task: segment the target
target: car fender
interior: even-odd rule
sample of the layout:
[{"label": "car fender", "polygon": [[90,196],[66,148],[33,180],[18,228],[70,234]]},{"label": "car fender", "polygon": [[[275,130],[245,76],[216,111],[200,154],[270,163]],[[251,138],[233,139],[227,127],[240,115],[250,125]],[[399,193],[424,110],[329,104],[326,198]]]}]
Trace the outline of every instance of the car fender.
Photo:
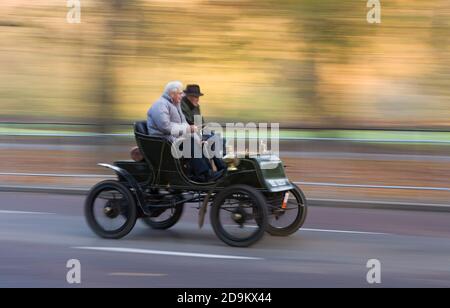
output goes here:
[{"label": "car fender", "polygon": [[113,165],[101,163],[97,165],[99,166],[113,170],[118,176],[120,181],[122,179],[128,183],[132,189],[130,190],[135,194],[139,207],[144,211],[145,200],[143,194],[142,189],[141,189],[139,184],[129,172],[123,169]]}]

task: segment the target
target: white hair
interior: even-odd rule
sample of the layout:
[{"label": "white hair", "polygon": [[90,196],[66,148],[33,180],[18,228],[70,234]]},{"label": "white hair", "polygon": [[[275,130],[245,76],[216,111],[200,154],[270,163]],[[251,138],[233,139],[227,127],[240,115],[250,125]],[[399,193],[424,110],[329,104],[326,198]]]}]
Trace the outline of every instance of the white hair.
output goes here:
[{"label": "white hair", "polygon": [[170,81],[166,86],[164,90],[164,94],[170,95],[172,92],[179,91],[183,91],[183,83],[179,81]]}]

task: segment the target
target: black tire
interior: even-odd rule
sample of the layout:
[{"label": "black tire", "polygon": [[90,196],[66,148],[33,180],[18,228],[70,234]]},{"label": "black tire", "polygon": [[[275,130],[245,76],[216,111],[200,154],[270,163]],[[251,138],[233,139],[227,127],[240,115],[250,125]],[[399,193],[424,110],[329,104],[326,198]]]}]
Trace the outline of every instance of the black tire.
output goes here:
[{"label": "black tire", "polygon": [[[110,239],[119,239],[129,234],[134,227],[137,219],[137,211],[135,199],[133,195],[127,187],[119,182],[115,181],[104,181],[93,187],[89,193],[85,203],[85,216],[88,224],[94,233],[103,238]],[[121,226],[116,229],[110,230],[105,229],[99,222],[100,218],[105,219],[105,221],[119,218],[119,217],[124,219],[125,221]],[[104,206],[103,216],[97,212],[96,200],[108,200]],[[116,209],[116,213],[110,214],[106,214],[107,207]],[[99,197],[103,192],[103,195],[100,199]],[[119,199],[115,197],[123,197]],[[114,192],[118,193],[115,196]],[[101,210],[101,205],[99,209]]]},{"label": "black tire", "polygon": [[295,198],[297,204],[291,207],[297,207],[298,211],[294,221],[286,226],[282,227],[276,227],[272,225],[272,220],[276,215],[273,213],[274,207],[272,204],[272,208],[269,208],[269,214],[268,225],[266,230],[270,235],[275,236],[288,236],[293,234],[299,230],[303,225],[306,219],[307,215],[307,201],[305,196],[301,190],[294,184],[291,184],[296,187],[289,191]]},{"label": "black tire", "polygon": [[164,220],[160,221],[157,220],[160,216],[154,218],[150,217],[146,217],[142,218],[142,221],[147,225],[154,229],[161,230],[169,229],[170,228],[176,224],[180,219],[183,213],[184,209],[184,204],[181,204],[172,209],[168,209],[166,210],[162,213],[159,215],[163,215],[169,212],[171,212],[171,213],[170,217]]},{"label": "black tire", "polygon": [[[259,241],[264,235],[267,225],[267,209],[264,196],[258,190],[246,185],[236,185],[228,188],[217,194],[214,200],[211,211],[210,216],[211,223],[215,233],[223,242],[231,246],[238,247],[247,247]],[[244,211],[245,215],[240,215],[246,217],[246,216],[251,217],[255,220],[255,225],[249,228],[256,231],[247,236],[237,237],[230,233],[225,229],[221,219],[221,215],[225,211],[224,216],[234,217],[237,212],[231,213],[231,207],[227,208],[223,207],[228,200],[233,200],[238,201],[238,206],[232,211]],[[242,229],[245,221],[243,222],[231,221],[237,226]],[[241,203],[245,203],[251,202],[251,207],[245,206],[241,206]],[[241,198],[241,200],[236,200],[236,198]],[[246,212],[251,209],[251,213]]]}]

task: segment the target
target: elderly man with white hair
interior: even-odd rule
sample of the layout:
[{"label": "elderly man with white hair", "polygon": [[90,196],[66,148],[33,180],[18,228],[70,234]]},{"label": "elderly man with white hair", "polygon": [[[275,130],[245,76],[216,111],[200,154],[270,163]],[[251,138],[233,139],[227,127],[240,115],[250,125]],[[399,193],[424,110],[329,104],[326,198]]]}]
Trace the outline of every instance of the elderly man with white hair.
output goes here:
[{"label": "elderly man with white hair", "polygon": [[183,84],[178,81],[168,82],[165,88],[164,92],[160,99],[156,101],[148,111],[148,119],[147,123],[149,135],[163,137],[173,142],[179,137],[188,132],[194,132],[198,129],[193,125],[189,125],[181,109],[181,103],[183,92]]},{"label": "elderly man with white hair", "polygon": [[[188,124],[181,108],[181,103],[183,92],[183,84],[178,81],[172,81],[167,84],[163,94],[160,99],[156,101],[148,111],[148,116],[147,123],[149,135],[159,137],[165,138],[171,142],[173,142],[178,138],[190,133],[195,133],[199,129],[194,125]],[[204,157],[200,158],[190,158],[191,171],[195,180],[204,182],[208,181],[212,181],[220,177],[221,173],[213,172],[209,160]],[[193,146],[201,146],[198,142],[193,142]]]}]

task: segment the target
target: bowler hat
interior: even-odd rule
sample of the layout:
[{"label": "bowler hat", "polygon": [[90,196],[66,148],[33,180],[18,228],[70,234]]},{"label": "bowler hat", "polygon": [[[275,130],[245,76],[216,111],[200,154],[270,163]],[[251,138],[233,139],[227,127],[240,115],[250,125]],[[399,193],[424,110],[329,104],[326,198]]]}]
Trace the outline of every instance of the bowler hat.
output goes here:
[{"label": "bowler hat", "polygon": [[187,85],[186,90],[185,88],[184,93],[188,96],[195,96],[197,97],[205,95],[200,91],[200,86],[198,85]]}]

